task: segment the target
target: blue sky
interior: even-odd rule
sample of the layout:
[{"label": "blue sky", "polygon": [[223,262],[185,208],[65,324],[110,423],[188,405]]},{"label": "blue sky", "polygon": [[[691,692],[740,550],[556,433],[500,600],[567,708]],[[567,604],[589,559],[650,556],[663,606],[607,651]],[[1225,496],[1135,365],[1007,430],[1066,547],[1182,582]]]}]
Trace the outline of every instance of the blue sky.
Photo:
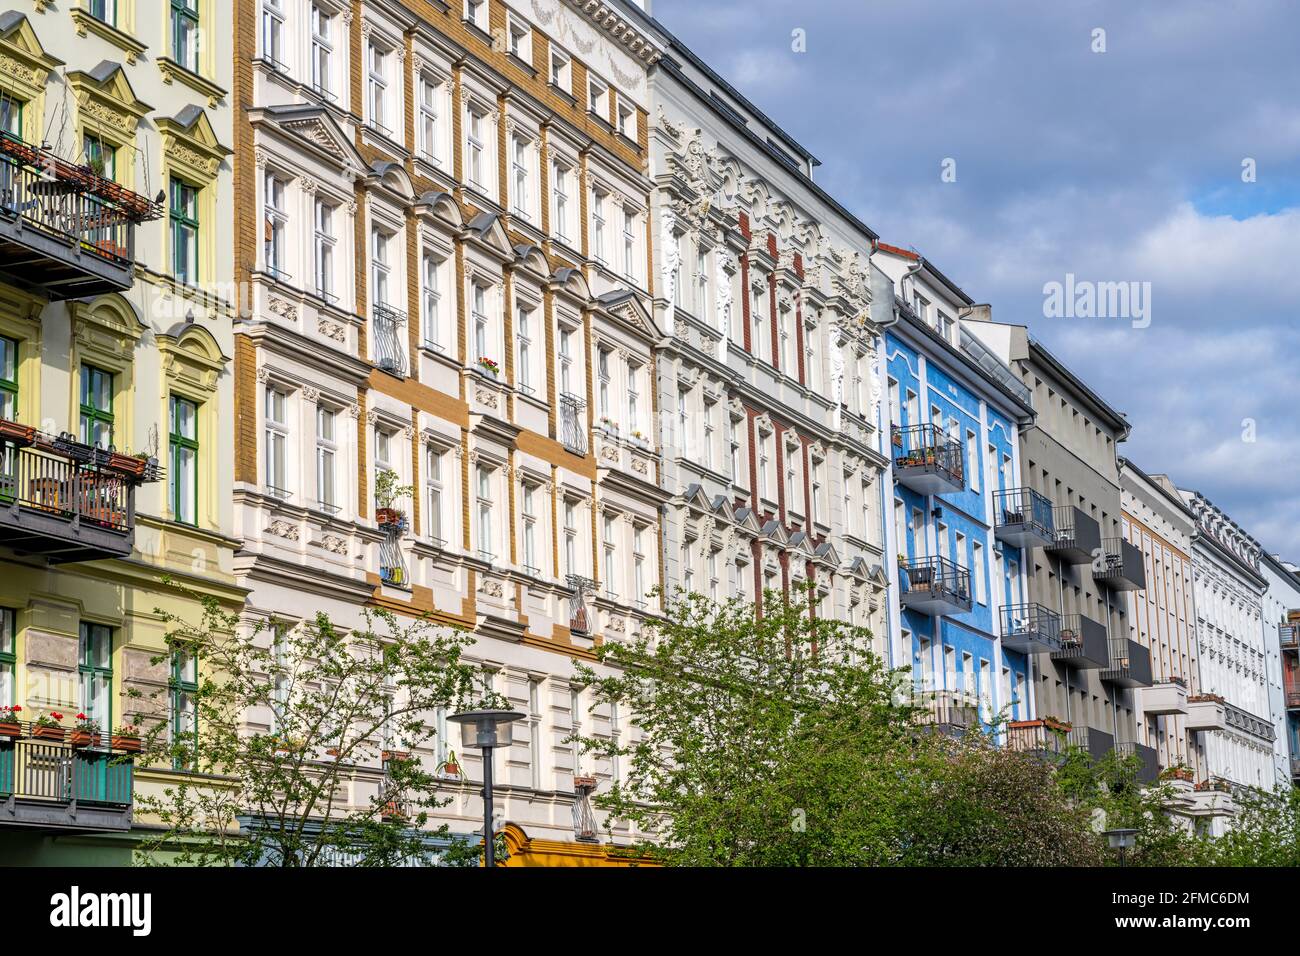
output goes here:
[{"label": "blue sky", "polygon": [[[1044,3],[1003,0],[870,0],[862,2],[747,0],[653,0],[653,14],[822,161],[815,179],[889,242],[919,249],[975,299],[992,303],[995,318],[1024,324],[1131,420],[1134,432],[1120,451],[1146,469],[1203,491],[1271,550],[1300,562],[1300,56],[1300,4],[1282,0]],[[1044,318],[1043,286],[1068,274],[1087,280],[1151,282],[1151,324],[1141,329],[1122,319]],[[940,181],[943,160],[956,160],[956,182]],[[795,29],[805,31],[806,53],[791,50]],[[1097,29],[1104,30],[1105,52],[1093,52]],[[1253,163],[1255,182],[1241,180],[1246,160]]]}]

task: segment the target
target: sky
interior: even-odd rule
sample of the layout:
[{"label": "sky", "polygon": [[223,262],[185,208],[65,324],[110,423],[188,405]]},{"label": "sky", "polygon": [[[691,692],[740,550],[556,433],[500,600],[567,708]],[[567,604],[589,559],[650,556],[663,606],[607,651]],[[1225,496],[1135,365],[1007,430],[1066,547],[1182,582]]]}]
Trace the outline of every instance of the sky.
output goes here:
[{"label": "sky", "polygon": [[[992,303],[994,319],[1022,324],[1130,420],[1133,434],[1119,451],[1149,473],[1169,473],[1180,487],[1199,489],[1272,552],[1300,563],[1300,22],[1300,5],[1291,0],[1161,0],[1152,3],[1003,0],[802,0],[652,0],[652,14],[822,162],[814,179],[888,242],[922,252],[976,301]],[[1044,287],[1071,274],[1079,281],[1149,283],[1149,314],[1087,318],[1046,314]]]}]

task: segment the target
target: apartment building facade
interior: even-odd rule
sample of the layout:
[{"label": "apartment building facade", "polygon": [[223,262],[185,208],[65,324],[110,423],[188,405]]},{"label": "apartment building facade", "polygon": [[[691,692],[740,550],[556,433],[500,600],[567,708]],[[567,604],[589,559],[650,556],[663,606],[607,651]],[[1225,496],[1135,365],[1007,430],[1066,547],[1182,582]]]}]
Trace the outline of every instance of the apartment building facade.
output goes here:
[{"label": "apartment building facade", "polygon": [[[637,632],[651,608],[645,596],[661,579],[661,483],[656,411],[654,347],[661,337],[652,308],[648,69],[662,56],[659,38],[633,22],[623,4],[440,2],[237,0],[235,276],[250,289],[248,309],[236,326],[235,526],[244,546],[236,572],[249,593],[244,625],[295,626],[321,609],[346,628],[374,606],[471,630],[486,683],[526,715],[495,769],[502,814],[539,838],[572,839],[576,777],[618,780],[618,763],[585,764],[564,739],[573,731],[617,735],[629,732],[617,710],[591,713],[583,689],[570,683],[573,658],[591,659],[595,640]],[[468,782],[448,787],[447,823],[465,833],[481,818],[480,797]],[[438,713],[436,741],[419,758],[435,768],[459,745]],[[359,774],[350,801],[364,807],[383,773]],[[469,779],[481,779],[478,750],[459,755]],[[271,728],[271,709],[250,719]]]},{"label": "apartment building facade", "polygon": [[1212,781],[1228,788],[1250,787],[1271,791],[1278,785],[1274,752],[1278,744],[1270,709],[1269,671],[1262,598],[1268,586],[1260,565],[1262,547],[1201,492],[1180,488],[1180,496],[1197,517],[1197,536],[1193,544],[1193,574],[1197,620],[1201,698],[1219,706],[1204,740],[1206,769]]},{"label": "apartment building facade", "polygon": [[[957,317],[974,303],[931,263],[914,252],[877,241],[872,261],[894,285],[898,317],[884,335],[892,488],[889,525],[899,629],[893,664],[910,667],[914,684],[939,723],[957,727],[998,722],[998,732],[1019,738],[1035,734],[1032,668],[1038,623],[1023,616],[1027,601],[1022,549],[1028,539],[1021,533],[1035,525],[1032,513],[1024,513],[1019,466],[1019,431],[1034,418],[1028,390],[987,351],[974,356],[962,339]],[[1014,533],[1005,522],[995,535],[996,515],[1017,513],[1025,526]]]},{"label": "apartment building facade", "polygon": [[1263,552],[1260,567],[1268,585],[1263,598],[1263,626],[1266,651],[1271,716],[1276,735],[1275,758],[1276,774],[1280,787],[1300,781],[1300,658],[1300,568],[1278,556]]},{"label": "apartment building facade", "polygon": [[[145,732],[158,721],[174,741],[194,731],[194,661],[167,651],[161,611],[198,618],[200,597],[211,597],[234,609],[244,600],[234,574],[234,517],[227,485],[233,465],[232,303],[219,279],[232,271],[232,252],[223,211],[231,208],[230,20],[221,6],[132,0],[54,4],[17,0],[0,15],[0,564],[0,706],[22,708],[0,745],[0,789],[10,795],[0,819],[0,859],[25,863],[129,863],[141,819],[132,812],[138,793],[174,784],[180,771],[161,766],[137,767],[124,754],[131,726]],[[162,585],[166,574],[191,593]]]},{"label": "apartment building facade", "polygon": [[1033,696],[1038,716],[1055,718],[1070,725],[1070,741],[1098,757],[1114,749],[1140,758],[1143,781],[1155,780],[1159,767],[1155,749],[1137,738],[1135,690],[1152,684],[1149,650],[1129,636],[1127,591],[1140,591],[1146,586],[1142,553],[1123,537],[1117,447],[1129,434],[1129,422],[1020,326],[993,322],[979,309],[963,317],[962,328],[1014,370],[1031,394],[1036,420],[1020,434],[1021,475],[1029,499],[1044,517],[1039,538],[1026,565],[1031,616],[1045,621],[1057,636],[1041,654]]},{"label": "apartment building facade", "polygon": [[685,48],[671,39],[652,80],[651,168],[654,180],[655,316],[664,336],[657,362],[664,491],[666,584],[722,601],[734,597],[761,603],[764,594],[811,585],[819,613],[871,628],[876,650],[885,659],[889,629],[881,504],[885,462],[880,449],[880,310],[871,285],[869,257],[873,233],[813,184],[813,157]]}]

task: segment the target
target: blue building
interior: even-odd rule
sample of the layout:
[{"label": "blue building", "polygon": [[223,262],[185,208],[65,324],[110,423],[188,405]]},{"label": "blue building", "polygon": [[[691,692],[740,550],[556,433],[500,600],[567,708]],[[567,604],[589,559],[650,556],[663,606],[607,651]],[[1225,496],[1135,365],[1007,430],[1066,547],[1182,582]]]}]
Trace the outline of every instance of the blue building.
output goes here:
[{"label": "blue building", "polygon": [[892,501],[886,501],[887,554],[890,565],[893,622],[892,665],[911,667],[914,686],[936,723],[955,730],[998,719],[1025,720],[1034,717],[1030,648],[1013,640],[1002,641],[1020,626],[1017,616],[1027,605],[1025,540],[1015,534],[994,532],[994,514],[1028,511],[1023,524],[1032,528],[1039,504],[1020,491],[1019,429],[1034,420],[1029,390],[981,344],[961,331],[960,316],[978,306],[920,255],[879,243],[871,259],[894,284],[897,319],[886,331],[882,373],[887,382]]}]

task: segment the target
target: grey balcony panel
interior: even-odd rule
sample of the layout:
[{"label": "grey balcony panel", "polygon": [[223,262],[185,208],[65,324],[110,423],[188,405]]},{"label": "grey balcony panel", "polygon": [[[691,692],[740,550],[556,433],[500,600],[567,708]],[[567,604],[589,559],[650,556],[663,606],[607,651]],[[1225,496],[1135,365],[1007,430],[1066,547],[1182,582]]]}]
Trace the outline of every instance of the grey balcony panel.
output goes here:
[{"label": "grey balcony panel", "polygon": [[1084,615],[1073,614],[1063,616],[1061,620],[1061,650],[1052,652],[1052,659],[1061,662],[1078,669],[1093,669],[1106,667],[1109,659],[1107,630],[1105,626]]},{"label": "grey balcony panel", "polygon": [[1141,549],[1121,538],[1107,538],[1102,542],[1099,569],[1095,564],[1093,576],[1095,581],[1116,591],[1126,591],[1141,590],[1145,588],[1145,569]]},{"label": "grey balcony panel", "polygon": [[1122,687],[1149,687],[1152,682],[1152,675],[1149,649],[1138,643],[1126,638],[1122,638],[1109,641],[1109,658],[1108,666],[1100,672],[1101,679]]},{"label": "grey balcony panel", "polygon": [[1071,564],[1082,564],[1091,563],[1101,547],[1100,525],[1093,518],[1075,506],[1062,506],[1054,509],[1054,521],[1053,538],[1044,548]]}]

